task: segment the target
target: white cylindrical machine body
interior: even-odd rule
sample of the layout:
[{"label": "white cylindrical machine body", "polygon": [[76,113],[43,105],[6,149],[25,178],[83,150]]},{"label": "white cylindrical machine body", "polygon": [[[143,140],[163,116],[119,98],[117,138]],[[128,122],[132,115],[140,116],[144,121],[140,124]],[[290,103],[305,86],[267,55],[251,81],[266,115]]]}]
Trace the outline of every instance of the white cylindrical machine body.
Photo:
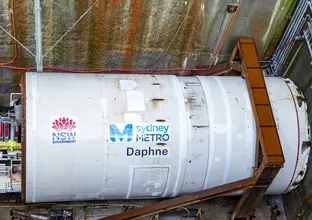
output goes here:
[{"label": "white cylindrical machine body", "polygon": [[[87,74],[52,73],[27,73],[25,86],[26,92],[26,164],[25,168],[26,178],[25,197],[27,202],[64,201],[106,199],[126,199],[172,197],[213,187],[250,177],[254,171],[257,140],[254,116],[245,80],[240,77],[219,76],[183,77],[165,75]],[[304,177],[310,147],[303,147],[304,143],[309,140],[309,129],[305,102],[298,98],[302,96],[291,81],[278,78],[266,78],[266,83],[286,162],[268,190],[268,194],[279,194],[291,190]]]}]

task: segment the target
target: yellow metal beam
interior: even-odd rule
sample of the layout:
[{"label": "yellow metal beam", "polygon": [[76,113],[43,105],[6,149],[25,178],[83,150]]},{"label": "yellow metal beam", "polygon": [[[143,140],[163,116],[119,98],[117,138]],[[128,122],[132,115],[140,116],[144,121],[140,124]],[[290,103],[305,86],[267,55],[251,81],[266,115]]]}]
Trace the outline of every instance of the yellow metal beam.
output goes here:
[{"label": "yellow metal beam", "polygon": [[[0,142],[0,150],[6,150],[10,148],[10,143],[8,142]],[[15,147],[13,148],[16,150],[21,150],[22,149],[21,144],[22,143],[16,143]]]}]

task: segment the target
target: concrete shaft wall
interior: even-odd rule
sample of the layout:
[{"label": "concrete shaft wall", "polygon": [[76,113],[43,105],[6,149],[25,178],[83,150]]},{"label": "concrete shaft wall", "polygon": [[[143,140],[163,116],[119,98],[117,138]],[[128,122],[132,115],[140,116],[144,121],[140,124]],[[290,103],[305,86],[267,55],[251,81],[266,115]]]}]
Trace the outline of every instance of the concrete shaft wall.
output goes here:
[{"label": "concrete shaft wall", "polygon": [[[120,0],[100,0],[91,10],[54,49],[44,60],[44,65],[51,65],[75,68],[131,68],[194,67],[198,65],[210,65],[211,55],[215,46],[215,42],[226,11],[226,5],[233,1],[223,0],[145,1],[141,0],[130,1]],[[297,2],[289,0],[244,0],[221,51],[219,61],[226,60],[230,54],[238,37],[243,36],[250,36],[256,39],[260,55],[275,46],[285,27]],[[84,12],[92,5],[93,1],[77,1],[47,0],[42,2],[43,52],[53,45]],[[33,0],[4,0],[0,2],[1,9],[0,23],[8,31],[13,31],[13,23],[11,17],[13,3],[16,33],[16,37],[34,53],[35,46]],[[0,106],[8,101],[3,96],[7,97],[12,88],[10,84],[19,80],[19,76],[12,76],[12,71],[0,70],[0,80],[1,86]],[[0,47],[0,63],[8,61],[14,56],[14,42],[1,30],[0,35],[1,42]],[[35,65],[35,59],[18,45],[16,60],[10,65],[27,67]]]}]

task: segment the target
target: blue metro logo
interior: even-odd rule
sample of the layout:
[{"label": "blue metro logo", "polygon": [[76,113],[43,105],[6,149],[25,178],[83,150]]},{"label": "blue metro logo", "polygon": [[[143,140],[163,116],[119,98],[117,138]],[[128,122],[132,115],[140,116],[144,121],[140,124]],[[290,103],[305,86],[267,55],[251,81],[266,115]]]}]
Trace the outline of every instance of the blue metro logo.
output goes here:
[{"label": "blue metro logo", "polygon": [[122,132],[120,131],[116,125],[117,124],[110,124],[109,127],[110,139],[112,142],[116,142],[116,135],[121,143],[124,139],[126,135],[127,137],[127,142],[130,142],[132,140],[133,136],[133,125],[131,124],[126,124],[126,125],[122,131]]}]

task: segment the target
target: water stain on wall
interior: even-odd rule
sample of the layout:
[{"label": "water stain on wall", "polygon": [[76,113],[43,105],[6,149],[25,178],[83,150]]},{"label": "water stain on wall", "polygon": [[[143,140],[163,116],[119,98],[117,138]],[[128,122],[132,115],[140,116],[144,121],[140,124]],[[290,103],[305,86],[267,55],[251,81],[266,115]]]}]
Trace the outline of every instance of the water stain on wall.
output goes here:
[{"label": "water stain on wall", "polygon": [[[225,12],[226,5],[232,1],[225,0],[160,0],[156,1],[138,0],[99,0],[91,10],[84,17],[44,59],[44,65],[52,65],[80,69],[121,68],[154,68],[157,63],[157,68],[168,67],[180,67],[184,64],[188,66],[194,66],[198,64],[207,64],[208,60],[204,57],[211,53]],[[281,31],[272,32],[275,28],[274,24],[283,18],[276,19],[274,12],[276,6],[282,0],[262,0],[267,3],[263,5],[261,0],[255,1],[244,1],[240,11],[234,23],[235,28],[231,30],[222,50],[221,56],[229,55],[232,49],[231,45],[240,35],[256,37],[258,43],[259,51],[273,47],[276,43],[275,37],[282,35]],[[95,2],[91,0],[82,1],[74,0],[46,0],[41,2],[42,10],[43,54],[80,18],[80,16]],[[35,52],[34,16],[33,0],[14,0],[14,7],[17,38],[32,51]],[[5,33],[0,32],[0,56],[3,61],[12,58],[12,42]],[[7,30],[11,30],[10,9],[10,0],[3,0],[1,3],[0,22]],[[26,67],[35,65],[35,59],[19,46],[17,60],[11,65]],[[263,28],[256,33],[252,31],[259,21],[253,18],[264,12],[268,16],[263,17]],[[288,17],[294,7],[290,0],[287,0],[287,12],[282,12]],[[187,59],[192,60],[190,64],[185,63]],[[1,70],[6,73],[13,73],[8,70]],[[18,78],[21,73],[15,72]],[[261,38],[264,43],[259,44]]]}]

